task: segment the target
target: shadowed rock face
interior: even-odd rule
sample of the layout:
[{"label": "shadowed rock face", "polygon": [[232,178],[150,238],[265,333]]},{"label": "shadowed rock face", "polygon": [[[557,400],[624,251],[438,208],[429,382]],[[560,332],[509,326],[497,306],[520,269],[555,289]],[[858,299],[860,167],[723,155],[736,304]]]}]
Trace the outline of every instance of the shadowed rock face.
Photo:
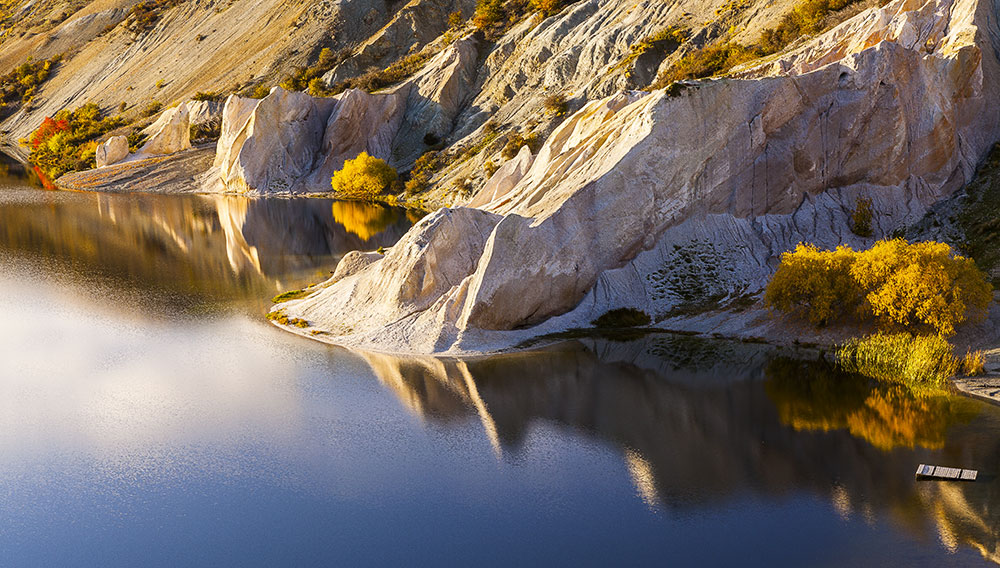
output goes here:
[{"label": "shadowed rock face", "polygon": [[882,8],[866,11],[779,59],[740,73],[743,78],[702,81],[671,97],[666,92],[624,93],[589,103],[555,129],[523,175],[516,166],[499,171],[487,194],[472,199],[492,220],[484,225],[478,216],[454,211],[448,231],[466,240],[461,264],[452,262],[445,251],[455,247],[433,222],[416,226],[406,240],[433,243],[420,252],[449,285],[422,287],[410,300],[415,309],[394,309],[368,299],[369,291],[406,278],[387,276],[392,266],[405,267],[412,252],[402,247],[309,299],[289,304],[286,312],[311,321],[329,341],[388,351],[457,352],[507,348],[530,336],[585,325],[611,308],[638,307],[659,319],[698,294],[723,299],[761,290],[779,253],[804,240],[823,246],[870,243],[850,233],[848,218],[858,198],[871,197],[875,211],[874,239],[922,216],[929,205],[959,189],[972,175],[977,162],[1000,132],[1000,115],[987,102],[998,94],[1000,70],[993,38],[1000,37],[987,2],[942,0],[925,4],[898,0]]},{"label": "shadowed rock face", "polygon": [[678,510],[715,506],[758,495],[772,498],[806,492],[828,499],[841,516],[864,514],[877,521],[886,519],[920,538],[935,538],[945,530],[955,546],[976,546],[989,558],[996,558],[1000,536],[996,512],[998,481],[958,484],[915,482],[913,472],[918,462],[973,464],[985,470],[997,467],[998,440],[987,439],[1000,420],[996,410],[965,398],[945,395],[919,396],[898,385],[884,385],[839,372],[824,363],[783,358],[772,350],[759,346],[682,337],[656,335],[625,342],[589,338],[541,350],[471,360],[407,357],[362,353],[377,376],[412,411],[430,421],[482,429],[499,457],[517,454],[534,427],[553,423],[620,449],[639,492],[652,506]]}]

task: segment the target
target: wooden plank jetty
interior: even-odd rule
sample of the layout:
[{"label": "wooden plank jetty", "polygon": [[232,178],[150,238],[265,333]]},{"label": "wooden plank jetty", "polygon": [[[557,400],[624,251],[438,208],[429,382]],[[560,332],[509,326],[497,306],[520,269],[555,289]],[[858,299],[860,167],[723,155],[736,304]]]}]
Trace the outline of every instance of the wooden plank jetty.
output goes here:
[{"label": "wooden plank jetty", "polygon": [[915,472],[918,479],[937,479],[961,481],[976,481],[978,474],[977,470],[966,469],[920,464]]}]

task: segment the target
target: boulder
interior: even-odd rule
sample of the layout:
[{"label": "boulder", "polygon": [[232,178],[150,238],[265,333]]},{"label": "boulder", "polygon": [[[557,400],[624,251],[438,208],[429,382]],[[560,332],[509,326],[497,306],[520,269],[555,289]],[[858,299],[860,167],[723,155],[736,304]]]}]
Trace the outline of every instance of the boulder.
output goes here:
[{"label": "boulder", "polygon": [[314,163],[320,151],[326,124],[335,103],[334,99],[315,98],[303,93],[292,92],[276,87],[264,98],[259,101],[232,96],[227,102],[223,115],[222,133],[218,144],[215,175],[226,190],[244,193],[250,191],[289,192],[306,176],[312,172]]},{"label": "boulder", "polygon": [[186,102],[161,113],[157,120],[141,132],[149,137],[137,153],[149,155],[169,154],[191,148],[189,124],[189,112]]},{"label": "boulder", "polygon": [[126,158],[129,152],[129,146],[127,137],[123,136],[112,136],[106,141],[98,146],[96,150],[96,164],[98,168],[105,167],[119,162]]}]

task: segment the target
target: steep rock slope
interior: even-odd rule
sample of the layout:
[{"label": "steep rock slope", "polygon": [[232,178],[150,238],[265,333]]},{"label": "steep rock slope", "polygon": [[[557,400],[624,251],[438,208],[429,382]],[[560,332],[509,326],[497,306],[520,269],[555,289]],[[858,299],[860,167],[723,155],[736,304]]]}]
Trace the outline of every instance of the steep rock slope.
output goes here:
[{"label": "steep rock slope", "polygon": [[385,257],[327,284],[313,296],[281,306],[288,314],[308,320],[320,339],[377,350],[435,352],[501,349],[530,336],[586,324],[611,308],[627,306],[643,309],[660,321],[691,300],[734,298],[760,289],[778,254],[803,239],[825,246],[862,241],[848,231],[847,218],[858,197],[871,197],[876,211],[875,238],[919,218],[929,205],[962,186],[1000,131],[994,100],[1000,87],[999,38],[993,1],[959,0],[896,0],[883,8],[866,11],[793,52],[744,73],[746,78],[701,81],[673,97],[667,92],[618,94],[587,104],[553,131],[526,173],[507,190],[482,198],[482,209],[444,209],[418,223]]},{"label": "steep rock slope", "polygon": [[[136,23],[135,0],[97,0],[69,5],[51,0],[25,0],[9,18],[0,22],[11,21],[12,29],[0,36],[0,74],[9,71],[30,57],[43,58],[62,53],[68,55],[52,77],[42,84],[34,100],[0,124],[10,140],[15,142],[60,110],[96,101],[107,112],[125,101],[130,109],[141,108],[154,99],[164,104],[180,101],[199,91],[224,91],[250,84],[274,85],[295,67],[313,63],[322,46],[346,53],[379,33],[388,23],[398,21],[396,37],[411,34],[416,47],[426,44],[425,35],[437,36],[446,26],[445,20],[434,15],[441,11],[471,10],[469,0],[413,0],[405,4],[383,0],[336,0],[320,2],[297,0],[236,0],[221,2],[201,0],[150,2],[157,15],[149,25]],[[422,8],[427,2],[434,10]]]},{"label": "steep rock slope", "polygon": [[470,37],[455,42],[432,58],[420,73],[387,91],[373,94],[352,88],[332,98],[316,98],[303,93],[290,93],[278,86],[260,101],[231,96],[226,104],[215,166],[205,183],[210,189],[241,192],[330,192],[330,178],[343,164],[363,151],[398,166],[412,163],[424,151],[426,135],[450,132],[456,116],[470,94],[473,71],[477,58],[476,41]]}]

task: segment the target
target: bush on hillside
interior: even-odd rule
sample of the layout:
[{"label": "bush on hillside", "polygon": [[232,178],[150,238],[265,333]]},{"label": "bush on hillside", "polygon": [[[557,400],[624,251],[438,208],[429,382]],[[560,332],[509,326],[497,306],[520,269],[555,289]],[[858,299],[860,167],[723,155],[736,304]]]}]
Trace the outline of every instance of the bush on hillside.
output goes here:
[{"label": "bush on hillside", "polygon": [[397,179],[397,172],[384,161],[362,152],[357,158],[345,161],[344,166],[334,174],[331,180],[332,189],[346,197],[362,199],[373,199],[384,193]]},{"label": "bush on hillside", "polygon": [[561,8],[561,0],[529,0],[529,5],[531,10],[538,12],[545,18],[549,17],[558,13]]},{"label": "bush on hillside", "polygon": [[992,287],[972,260],[955,254],[947,244],[934,242],[910,243],[902,239],[877,242],[870,250],[858,252],[842,245],[833,251],[823,251],[810,244],[799,244],[794,251],[784,253],[778,269],[765,290],[765,301],[769,308],[803,315],[814,325],[823,326],[840,314],[855,314],[866,319],[871,318],[884,327],[930,330],[944,336],[955,334],[955,327],[968,319],[983,317],[992,298]]},{"label": "bush on hillside", "polygon": [[697,79],[724,74],[737,65],[762,57],[777,53],[802,36],[817,33],[829,27],[828,16],[862,0],[805,0],[783,16],[776,27],[764,30],[756,43],[745,45],[726,40],[692,51],[677,61],[662,73],[650,87],[656,89],[663,88],[675,81]]},{"label": "bush on hillside", "polygon": [[971,316],[978,319],[985,316],[987,307],[992,300],[992,286],[971,259],[954,254],[949,244],[934,242],[909,243],[902,239],[878,242],[869,250],[858,253],[850,274],[865,293],[865,311],[872,313],[878,320],[905,327],[918,326],[930,327],[939,334],[947,336],[955,333],[955,327]]},{"label": "bush on hillside", "polygon": [[46,117],[41,124],[22,144],[30,148],[29,161],[37,167],[49,178],[54,179],[67,172],[87,169],[95,167],[95,156],[98,138],[110,131],[125,125],[125,120],[120,116],[102,117],[99,107],[93,103],[88,103],[71,112],[66,110],[61,111],[53,117]]},{"label": "bush on hillside", "polygon": [[813,325],[823,326],[839,315],[856,308],[861,294],[849,271],[856,253],[848,247],[839,247],[833,251],[824,251],[810,244],[799,244],[793,252],[784,252],[779,267],[764,291],[767,307],[784,312],[802,315]]}]

